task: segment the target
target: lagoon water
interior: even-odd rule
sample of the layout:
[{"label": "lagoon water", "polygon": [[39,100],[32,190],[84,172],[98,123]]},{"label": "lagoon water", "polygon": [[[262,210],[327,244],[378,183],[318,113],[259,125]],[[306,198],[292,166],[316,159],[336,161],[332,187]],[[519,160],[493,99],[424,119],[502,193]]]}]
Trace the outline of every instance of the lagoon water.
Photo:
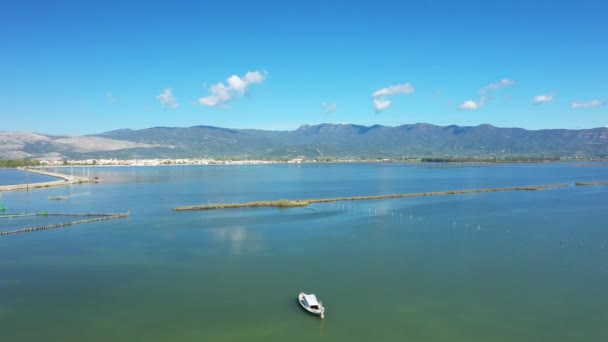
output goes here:
[{"label": "lagoon water", "polygon": [[22,170],[14,169],[4,169],[0,168],[0,186],[5,185],[23,184],[32,183],[46,182],[53,181],[57,180],[57,178],[39,174],[26,172]]},{"label": "lagoon water", "polygon": [[[608,341],[608,186],[574,187],[535,191],[522,191],[316,204],[303,208],[265,208],[186,212],[172,212],[174,206],[218,202],[339,197],[429,191],[608,180],[608,163],[572,163],[564,164],[478,165],[340,164],[90,168],[91,176],[100,176],[101,183],[3,193],[0,202],[10,212],[131,212],[131,218],[0,237],[0,341],[469,341]],[[315,292],[326,306],[326,320],[320,320],[300,310],[295,298],[300,291]],[[64,220],[55,218],[0,218],[0,231]],[[48,201],[47,196],[68,195],[68,201]]]}]

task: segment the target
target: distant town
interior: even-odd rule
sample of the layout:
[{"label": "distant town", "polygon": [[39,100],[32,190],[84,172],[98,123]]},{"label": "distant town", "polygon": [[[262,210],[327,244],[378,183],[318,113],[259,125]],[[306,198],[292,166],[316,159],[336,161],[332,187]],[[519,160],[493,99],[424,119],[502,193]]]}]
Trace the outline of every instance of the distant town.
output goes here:
[{"label": "distant town", "polygon": [[388,162],[423,163],[529,163],[581,161],[606,161],[606,158],[595,158],[572,156],[574,157],[534,156],[510,156],[490,157],[472,156],[418,157],[387,158],[307,158],[302,156],[297,158],[273,160],[251,159],[228,159],[194,158],[168,159],[163,158],[141,159],[94,159],[72,160],[40,160],[38,166],[51,166],[55,167],[64,166],[151,166],[174,165],[245,165],[268,164],[290,164],[313,163],[353,163]]},{"label": "distant town", "polygon": [[224,165],[229,164],[240,165],[263,164],[288,163],[301,163],[305,161],[305,158],[296,158],[280,161],[276,160],[220,160],[204,158],[185,158],[181,159],[96,159],[74,160],[65,160],[61,161],[55,160],[40,160],[40,166],[63,166],[67,165],[74,166],[80,165],[95,166],[149,166],[172,165],[214,165],[219,164]]},{"label": "distant town", "polygon": [[69,166],[157,166],[180,165],[246,165],[271,164],[330,163],[376,163],[381,162],[418,163],[534,163],[557,162],[596,161],[608,161],[608,158],[592,158],[584,156],[566,156],[562,157],[550,156],[498,156],[494,157],[480,156],[405,157],[401,158],[334,158],[330,157],[314,158],[308,158],[300,156],[295,158],[273,159],[224,159],[202,158],[180,158],[176,159],[170,158],[128,159],[107,158],[93,159],[65,159],[61,160],[53,159],[49,160],[41,159],[0,159],[0,168],[56,167]]}]

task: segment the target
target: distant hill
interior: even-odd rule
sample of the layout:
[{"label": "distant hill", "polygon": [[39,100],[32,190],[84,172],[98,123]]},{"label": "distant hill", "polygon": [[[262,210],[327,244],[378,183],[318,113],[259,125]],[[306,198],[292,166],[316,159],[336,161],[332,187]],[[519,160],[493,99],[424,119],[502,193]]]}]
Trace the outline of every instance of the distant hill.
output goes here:
[{"label": "distant hill", "polygon": [[139,148],[152,148],[157,146],[150,144],[92,136],[79,136],[75,137],[57,136],[25,132],[0,132],[0,158],[5,159],[39,158],[58,159],[83,155],[90,153],[106,153],[112,151],[131,150],[135,150]]},{"label": "distant hill", "polygon": [[231,129],[207,126],[196,126],[184,128],[168,127],[157,127],[139,130],[123,129],[94,135],[77,137],[56,137],[33,133],[14,133],[0,132],[0,158],[26,157],[43,158],[47,157],[76,159],[91,158],[184,158],[191,157],[224,158],[279,159],[303,156],[310,158],[410,158],[428,156],[487,157],[530,156],[557,157],[608,157],[608,128],[600,128],[577,130],[560,129],[540,130],[527,130],[519,128],[501,128],[486,124],[472,127],[464,126],[441,126],[419,123],[393,127],[377,125],[365,126],[346,124],[332,124],[304,125],[293,131],[273,131],[249,129]]}]

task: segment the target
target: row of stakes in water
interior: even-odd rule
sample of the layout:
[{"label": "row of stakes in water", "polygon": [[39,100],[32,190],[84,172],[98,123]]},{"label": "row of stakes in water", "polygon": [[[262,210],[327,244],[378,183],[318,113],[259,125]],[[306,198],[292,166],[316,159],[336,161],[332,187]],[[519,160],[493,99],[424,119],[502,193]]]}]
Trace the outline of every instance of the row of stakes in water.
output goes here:
[{"label": "row of stakes in water", "polygon": [[[470,229],[473,230],[481,231],[481,225],[477,225],[475,228],[475,225],[465,224],[464,227],[465,231]],[[351,211],[351,204],[339,204],[335,206],[339,209],[347,210]],[[410,213],[409,218],[410,222],[422,222],[422,217],[416,217]],[[378,216],[378,211],[375,207],[372,212],[372,208],[368,208],[368,216]],[[380,215],[387,216],[395,216],[395,212],[385,210],[384,213],[380,212]],[[600,244],[601,249],[605,249],[608,245],[605,241],[602,241],[601,246]],[[456,229],[457,226],[456,221],[453,221],[452,226],[453,229]],[[398,213],[400,218],[403,218],[403,213]],[[510,234],[510,229],[507,228],[506,232]],[[560,245],[564,245],[562,241],[560,241]],[[334,203],[331,203],[331,206],[334,207]],[[363,213],[363,210],[359,211]],[[583,243],[579,243],[580,246]],[[357,212],[357,210],[354,211]]]}]

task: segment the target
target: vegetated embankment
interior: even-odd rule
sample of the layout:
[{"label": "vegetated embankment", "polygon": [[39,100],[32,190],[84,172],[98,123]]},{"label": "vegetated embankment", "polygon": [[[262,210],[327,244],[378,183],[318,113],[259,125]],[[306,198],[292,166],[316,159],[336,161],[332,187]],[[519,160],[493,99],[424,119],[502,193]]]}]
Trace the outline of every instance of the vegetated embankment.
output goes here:
[{"label": "vegetated embankment", "polygon": [[531,191],[545,189],[565,187],[569,184],[553,184],[551,185],[521,186],[515,187],[486,188],[480,189],[470,189],[429,192],[408,193],[402,194],[393,194],[366,196],[347,197],[318,199],[292,200],[264,201],[260,201],[241,203],[222,203],[202,205],[182,206],[174,208],[175,211],[210,210],[215,209],[245,208],[252,207],[277,207],[281,208],[296,207],[303,207],[315,203],[346,201],[374,200],[383,199],[432,196],[451,195],[508,191]]},{"label": "vegetated embankment", "polygon": [[608,185],[608,181],[601,181],[597,182],[577,182],[576,181],[575,186],[589,186],[604,185]]}]

